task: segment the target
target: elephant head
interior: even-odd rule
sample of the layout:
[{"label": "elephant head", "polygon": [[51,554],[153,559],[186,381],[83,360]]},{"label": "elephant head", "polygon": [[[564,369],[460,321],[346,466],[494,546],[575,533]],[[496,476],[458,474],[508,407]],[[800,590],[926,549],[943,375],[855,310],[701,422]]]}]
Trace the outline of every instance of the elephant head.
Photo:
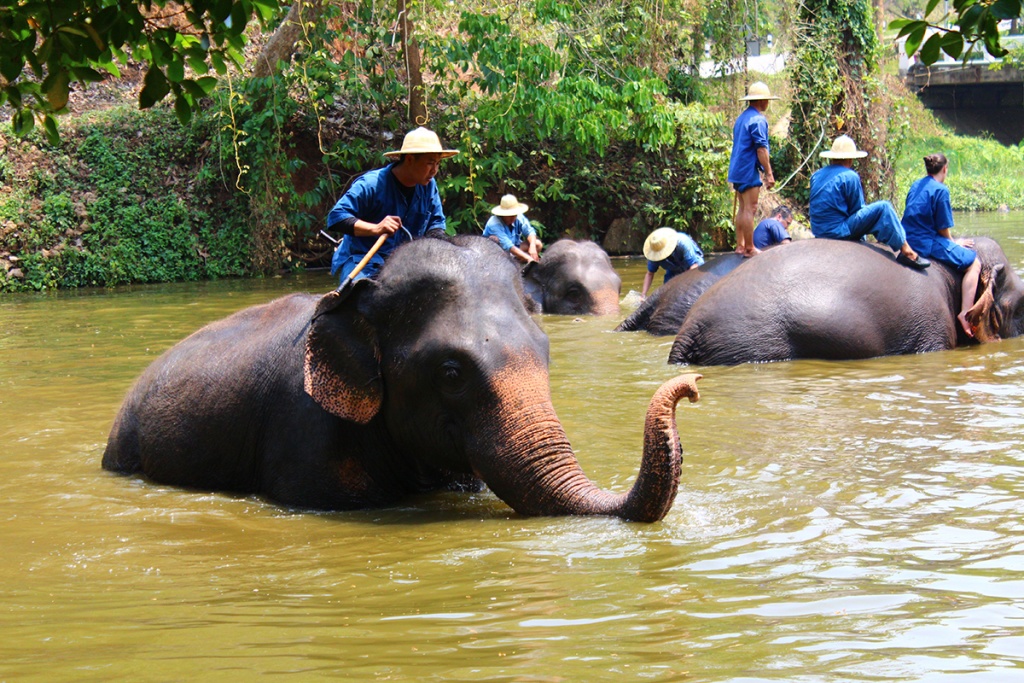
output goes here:
[{"label": "elephant head", "polygon": [[1019,336],[1024,332],[1024,284],[1010,265],[1003,251],[995,241],[985,238],[976,238],[975,245],[978,256],[982,261],[982,269],[979,279],[978,294],[975,305],[966,313],[976,339],[981,343]]},{"label": "elephant head", "polygon": [[607,315],[618,313],[621,279],[614,269],[609,257],[597,244],[587,241],[575,241],[566,239],[558,241],[546,248],[539,262],[528,263],[523,270],[523,279],[526,292],[541,305],[542,312],[569,315],[580,315],[584,314]]},{"label": "elephant head", "polygon": [[553,408],[548,382],[548,340],[526,310],[522,285],[516,269],[496,244],[482,238],[454,244],[441,240],[421,240],[394,252],[376,282],[365,280],[321,299],[307,337],[304,386],[313,399],[334,415],[373,428],[402,460],[443,471],[475,474],[517,512],[527,515],[604,514],[640,521],[657,521],[667,513],[677,489],[681,457],[673,410],[681,396],[697,401],[696,377],[686,376],[666,383],[653,398],[647,417],[644,451],[639,477],[629,493],[618,495],[599,490],[583,473]]}]

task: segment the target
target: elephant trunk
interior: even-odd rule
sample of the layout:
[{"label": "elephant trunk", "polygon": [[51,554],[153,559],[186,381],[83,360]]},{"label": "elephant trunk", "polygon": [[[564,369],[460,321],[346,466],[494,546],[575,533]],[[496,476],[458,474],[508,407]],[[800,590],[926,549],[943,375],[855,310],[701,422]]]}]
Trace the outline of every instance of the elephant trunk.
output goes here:
[{"label": "elephant trunk", "polygon": [[681,468],[681,448],[675,420],[675,405],[685,395],[694,403],[699,397],[696,382],[700,375],[683,375],[666,382],[653,397],[646,417],[644,451],[639,474],[631,490],[623,495],[607,492],[594,485],[582,471],[551,403],[545,368],[535,368],[529,373],[515,373],[515,377],[495,378],[498,414],[505,416],[487,437],[489,444],[488,453],[472,463],[476,472],[495,494],[520,514],[531,516],[566,515],[612,515],[631,521],[657,522],[667,514],[676,496]]}]

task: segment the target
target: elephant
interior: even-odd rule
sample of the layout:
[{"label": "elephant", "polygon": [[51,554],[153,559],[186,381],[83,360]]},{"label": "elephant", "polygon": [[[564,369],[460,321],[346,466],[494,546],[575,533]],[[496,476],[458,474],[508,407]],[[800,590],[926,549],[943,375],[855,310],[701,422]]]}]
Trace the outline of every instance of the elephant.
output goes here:
[{"label": "elephant", "polygon": [[682,322],[693,305],[702,294],[716,282],[749,259],[742,255],[730,252],[714,256],[697,268],[686,271],[674,277],[653,292],[634,312],[615,328],[615,331],[644,331],[657,336],[677,335]]},{"label": "elephant", "polygon": [[710,287],[691,309],[673,342],[668,362],[707,365],[729,365],[808,358],[842,360],[946,350],[962,345],[1017,336],[1024,330],[1024,286],[999,245],[989,238],[975,238],[974,245],[983,266],[975,303],[967,314],[975,338],[968,337],[956,320],[961,300],[961,274],[937,262],[922,272],[898,264],[889,250],[859,242],[818,239],[798,241],[783,248],[767,250]]},{"label": "elephant", "polygon": [[585,476],[553,408],[548,380],[549,340],[527,310],[518,271],[496,244],[480,236],[460,240],[420,239],[395,250],[375,280],[362,279],[324,295],[294,294],[243,310],[203,328],[173,346],[144,371],[129,392],[113,424],[102,460],[103,469],[173,486],[255,495],[277,504],[309,510],[349,510],[390,506],[413,494],[442,490],[481,490],[482,485],[523,516],[605,515],[649,523],[663,518],[674,501],[681,469],[681,451],[675,418],[675,404],[684,396],[697,401],[696,375],[683,375],[663,383],[648,406],[640,473],[630,491],[618,495],[599,488]]},{"label": "elephant", "polygon": [[566,315],[610,315],[619,313],[619,298],[621,290],[621,279],[614,269],[607,253],[597,244],[584,240],[560,239],[545,249],[540,260],[526,264],[521,272],[526,292],[539,306],[541,312]]}]

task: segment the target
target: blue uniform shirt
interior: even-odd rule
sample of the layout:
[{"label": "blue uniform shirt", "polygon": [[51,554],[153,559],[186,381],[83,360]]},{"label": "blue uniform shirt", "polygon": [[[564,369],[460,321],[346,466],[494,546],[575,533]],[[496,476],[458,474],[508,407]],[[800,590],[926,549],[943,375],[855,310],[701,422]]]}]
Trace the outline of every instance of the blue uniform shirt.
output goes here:
[{"label": "blue uniform shirt", "polygon": [[813,174],[810,183],[809,215],[812,233],[817,237],[845,238],[850,234],[844,222],[864,206],[864,197],[860,178],[856,172],[839,164],[829,164]]},{"label": "blue uniform shirt", "polygon": [[693,239],[683,233],[677,233],[677,244],[675,249],[667,258],[660,261],[647,261],[647,272],[655,273],[660,266],[666,270],[664,281],[666,282],[675,276],[690,269],[694,265],[700,266],[704,263],[703,252]]},{"label": "blue uniform shirt", "polygon": [[492,215],[486,223],[483,233],[483,237],[495,237],[502,248],[507,252],[514,246],[519,247],[522,242],[526,240],[528,236],[536,234],[534,229],[524,214],[519,214],[511,225],[507,225],[500,216]]},{"label": "blue uniform shirt", "polygon": [[908,244],[919,254],[945,263],[961,271],[965,270],[976,260],[976,254],[973,250],[958,244],[953,240],[939,234],[939,230],[952,228],[954,224],[948,188],[930,176],[925,176],[914,183],[908,193],[902,222]]},{"label": "blue uniform shirt", "polygon": [[735,121],[733,133],[733,143],[727,180],[734,185],[753,187],[762,185],[759,172],[764,170],[757,157],[757,148],[769,149],[768,126],[766,117],[754,107],[750,106]]},{"label": "blue uniform shirt", "polygon": [[783,224],[778,220],[774,218],[766,218],[760,222],[754,231],[753,236],[754,246],[759,249],[763,249],[769,246],[780,243],[787,239],[791,239],[791,237]]},{"label": "blue uniform shirt", "polygon": [[938,239],[944,239],[937,232],[943,229],[952,228],[954,224],[948,187],[929,176],[925,176],[914,183],[908,193],[902,223],[906,232],[907,241],[914,250],[928,253],[932,251],[933,243]]},{"label": "blue uniform shirt", "polygon": [[[336,203],[327,218],[328,229],[344,219],[353,218],[377,224],[390,214],[401,218],[403,227],[387,239],[357,277],[372,277],[377,274],[390,254],[399,244],[420,237],[433,230],[445,230],[446,223],[436,183],[432,178],[427,185],[416,185],[408,199],[391,170],[396,164],[390,164],[383,168],[370,171],[357,178],[349,189]],[[376,242],[377,236],[357,237],[347,233],[333,255],[331,274],[339,274],[343,281]]]}]

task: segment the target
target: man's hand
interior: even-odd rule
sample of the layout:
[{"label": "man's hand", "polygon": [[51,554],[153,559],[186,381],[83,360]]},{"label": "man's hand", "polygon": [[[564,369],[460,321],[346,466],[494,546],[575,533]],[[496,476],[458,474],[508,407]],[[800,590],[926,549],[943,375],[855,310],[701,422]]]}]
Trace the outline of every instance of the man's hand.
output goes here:
[{"label": "man's hand", "polygon": [[394,234],[402,225],[401,217],[395,216],[386,216],[383,220],[378,223],[372,233],[376,235],[385,234]]}]

